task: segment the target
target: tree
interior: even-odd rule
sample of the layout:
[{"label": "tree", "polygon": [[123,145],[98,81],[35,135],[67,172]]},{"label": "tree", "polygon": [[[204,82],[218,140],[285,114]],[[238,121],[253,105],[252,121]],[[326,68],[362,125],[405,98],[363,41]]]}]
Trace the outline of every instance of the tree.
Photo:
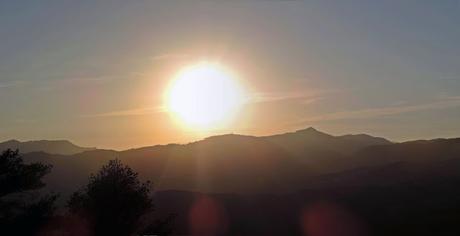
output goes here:
[{"label": "tree", "polygon": [[81,190],[74,193],[69,200],[68,205],[70,212],[83,218],[88,219],[91,230],[96,235],[105,235],[120,236],[131,235],[135,233],[144,232],[145,227],[153,227],[145,222],[145,218],[153,211],[153,200],[150,194],[151,184],[149,181],[145,182],[140,182],[137,174],[129,167],[123,164],[118,160],[111,160],[108,164],[103,166],[97,174],[91,176],[88,184]]},{"label": "tree", "polygon": [[41,179],[50,172],[52,166],[39,163],[24,164],[23,160],[19,154],[19,151],[8,149],[0,154],[0,225],[2,233],[18,235],[32,234],[36,232],[42,224],[48,220],[52,216],[55,209],[54,205],[57,195],[52,194],[37,198],[37,194],[32,190],[37,190],[45,186]]}]

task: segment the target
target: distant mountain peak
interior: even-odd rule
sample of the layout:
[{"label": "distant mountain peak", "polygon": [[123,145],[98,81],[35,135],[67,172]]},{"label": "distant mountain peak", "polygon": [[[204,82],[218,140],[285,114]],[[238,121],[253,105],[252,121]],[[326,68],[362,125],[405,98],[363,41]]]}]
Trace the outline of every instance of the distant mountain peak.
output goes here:
[{"label": "distant mountain peak", "polygon": [[71,142],[67,140],[33,140],[29,141],[25,141],[20,143],[48,143],[65,144],[76,145]]},{"label": "distant mountain peak", "polygon": [[52,154],[72,155],[78,153],[96,149],[94,148],[80,147],[67,140],[43,140],[25,141],[23,142],[13,139],[0,143],[0,151],[8,149],[19,149],[20,153],[39,152],[44,152]]},{"label": "distant mountain peak", "polygon": [[312,127],[309,127],[307,128],[295,131],[297,133],[324,133]]},{"label": "distant mountain peak", "polygon": [[12,139],[8,140],[2,143],[6,143],[13,144],[19,143],[21,142],[15,139]]},{"label": "distant mountain peak", "polygon": [[295,131],[294,134],[306,135],[310,136],[321,137],[319,136],[328,137],[332,137],[332,135],[322,132],[312,127],[309,127],[307,128]]},{"label": "distant mountain peak", "polygon": [[308,131],[314,132],[312,131],[320,132],[318,130],[313,127],[309,127],[303,130]]}]

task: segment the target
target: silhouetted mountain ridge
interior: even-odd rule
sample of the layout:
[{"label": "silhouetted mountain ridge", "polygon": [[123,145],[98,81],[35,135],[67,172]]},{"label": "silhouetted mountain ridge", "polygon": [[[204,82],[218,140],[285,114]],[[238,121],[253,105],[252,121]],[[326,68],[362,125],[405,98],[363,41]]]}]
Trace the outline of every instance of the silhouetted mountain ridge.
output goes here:
[{"label": "silhouetted mountain ridge", "polygon": [[454,138],[452,139],[418,140],[392,144],[390,145],[382,145],[370,146],[362,149],[356,153],[351,161],[361,165],[378,165],[383,163],[403,161],[413,163],[428,163],[456,158],[459,158],[460,148],[460,138]]},{"label": "silhouetted mountain ridge", "polygon": [[47,140],[27,141],[23,142],[13,139],[0,143],[0,150],[11,149],[19,149],[21,153],[40,152],[40,151],[52,154],[71,155],[82,152],[90,150],[94,150],[95,148],[80,147],[66,140]]},{"label": "silhouetted mountain ridge", "polygon": [[[381,167],[400,162],[407,163],[408,168],[401,169],[400,173],[418,164],[412,161],[414,155],[418,155],[428,163],[455,158],[455,154],[460,147],[460,143],[455,139],[393,143],[385,139],[362,134],[335,136],[320,132],[311,128],[290,133],[261,137],[231,134],[212,136],[199,141],[183,144],[158,145],[121,151],[105,150],[91,150],[71,155],[61,155],[42,153],[27,153],[25,159],[31,161],[38,160],[54,165],[53,172],[46,178],[51,188],[61,192],[70,192],[86,181],[89,174],[95,172],[108,160],[117,158],[137,171],[142,178],[153,180],[158,190],[177,190],[222,193],[275,193],[290,192],[310,187],[335,183],[337,178],[327,177],[337,175],[346,180],[348,176],[359,175],[363,182],[367,178],[359,168],[365,168],[369,173],[384,176],[371,166]],[[402,179],[411,177],[409,175],[401,175]],[[354,183],[343,181],[338,184]],[[400,174],[394,174],[394,180]],[[415,172],[422,174],[427,172]]]}]

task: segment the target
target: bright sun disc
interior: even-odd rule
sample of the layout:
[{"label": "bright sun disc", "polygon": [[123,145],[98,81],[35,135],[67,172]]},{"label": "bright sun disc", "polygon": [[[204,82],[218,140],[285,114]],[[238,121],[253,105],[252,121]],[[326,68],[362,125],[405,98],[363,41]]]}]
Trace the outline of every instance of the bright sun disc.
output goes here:
[{"label": "bright sun disc", "polygon": [[218,64],[205,62],[193,66],[187,67],[179,72],[177,76],[172,83],[167,94],[167,109],[177,118],[192,128],[208,129],[220,127],[229,121],[234,117],[244,101],[243,92],[232,74]]}]

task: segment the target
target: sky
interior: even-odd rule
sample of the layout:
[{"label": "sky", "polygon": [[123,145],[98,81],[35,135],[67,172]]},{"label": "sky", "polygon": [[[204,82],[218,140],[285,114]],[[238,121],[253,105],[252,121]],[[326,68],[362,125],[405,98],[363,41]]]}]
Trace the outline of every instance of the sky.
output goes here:
[{"label": "sky", "polygon": [[[312,126],[322,131],[333,134],[366,133],[396,141],[460,136],[460,0],[358,1],[243,0],[227,1],[220,0],[116,1],[45,1],[0,1],[0,140],[68,139],[80,145],[119,149],[166,143],[186,143],[211,135],[230,133],[253,135],[267,135],[292,131]],[[175,74],[183,67],[204,60],[218,61],[236,73],[239,80],[247,90],[250,98],[233,122],[226,128],[205,132],[187,130],[174,123],[170,114],[164,111],[164,91]]]}]

